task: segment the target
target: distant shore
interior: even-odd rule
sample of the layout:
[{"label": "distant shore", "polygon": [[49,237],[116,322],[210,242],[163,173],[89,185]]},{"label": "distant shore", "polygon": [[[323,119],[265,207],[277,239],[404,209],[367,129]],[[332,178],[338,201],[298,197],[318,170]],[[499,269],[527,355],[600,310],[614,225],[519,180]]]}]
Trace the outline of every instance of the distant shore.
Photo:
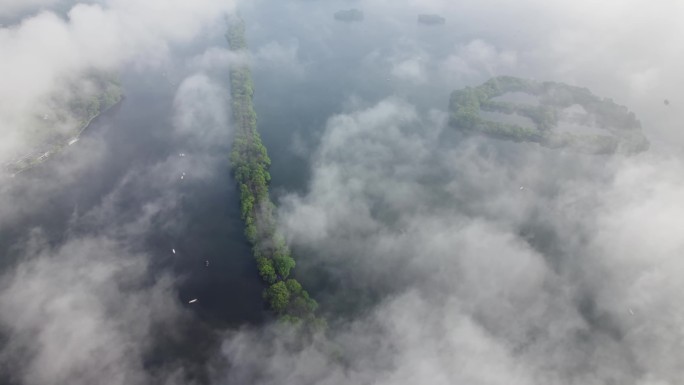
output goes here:
[{"label": "distant shore", "polygon": [[[316,315],[317,303],[291,274],[296,262],[284,237],[277,229],[275,207],[270,198],[268,185],[271,177],[268,171],[271,162],[257,128],[257,118],[253,103],[254,92],[250,68],[246,65],[230,67],[229,76],[231,86],[232,110],[236,131],[231,152],[231,164],[235,180],[240,189],[241,215],[245,225],[245,235],[248,241],[253,247],[253,255],[260,275],[266,285],[263,296],[274,313],[278,315],[280,320],[291,324],[304,325],[312,330],[325,330],[326,321]],[[244,20],[237,18],[230,23],[226,36],[231,51],[240,51],[247,50]]]},{"label": "distant shore", "polygon": [[92,116],[76,130],[76,134],[60,141],[55,143],[49,144],[39,150],[35,150],[12,161],[8,162],[3,165],[3,169],[12,176],[14,176],[41,164],[50,158],[50,157],[59,153],[65,148],[74,144],[79,140],[81,135],[90,127],[94,120],[101,116],[104,113],[119,105],[125,98],[122,94],[116,102],[106,107]]}]

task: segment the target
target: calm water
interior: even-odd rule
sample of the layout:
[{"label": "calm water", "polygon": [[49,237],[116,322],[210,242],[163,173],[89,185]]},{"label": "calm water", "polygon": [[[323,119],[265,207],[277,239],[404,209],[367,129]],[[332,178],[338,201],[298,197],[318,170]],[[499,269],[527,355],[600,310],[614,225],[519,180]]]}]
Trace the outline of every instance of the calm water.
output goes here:
[{"label": "calm water", "polygon": [[[18,218],[11,228],[0,229],[0,254],[5,255],[4,264],[11,263],[21,253],[11,246],[26,235],[31,228],[40,227],[52,245],[57,246],[67,239],[67,227],[81,235],[96,235],[131,222],[141,215],[141,208],[162,194],[172,194],[179,197],[179,205],[161,213],[149,228],[134,241],[132,247],[151,256],[152,274],[167,270],[178,278],[178,300],[186,303],[191,298],[201,299],[191,307],[203,319],[217,325],[230,326],[263,321],[264,313],[261,297],[262,286],[258,278],[249,247],[243,236],[243,226],[239,216],[239,199],[230,173],[228,159],[230,143],[216,144],[212,148],[190,147],[172,132],[173,99],[176,88],[158,74],[136,73],[124,75],[123,81],[126,97],[122,103],[96,120],[77,144],[42,165],[16,177],[9,191],[18,196],[30,190],[36,209]],[[79,217],[95,208],[121,183],[115,204],[116,216],[104,223],[93,224],[86,219],[80,222]],[[59,170],[89,155],[95,148],[99,154],[65,184]],[[156,180],[177,179],[182,173],[165,177],[156,174],[177,171],[158,166],[165,162],[180,165],[187,178],[177,183],[154,185]],[[193,167],[210,167],[211,177],[193,178]],[[132,169],[153,178],[136,177],[124,179]],[[196,166],[194,157],[209,158],[213,161]],[[187,153],[183,159],[175,159],[179,153]],[[41,190],[36,185],[52,187]],[[174,255],[170,252],[173,247],[178,252]]]}]

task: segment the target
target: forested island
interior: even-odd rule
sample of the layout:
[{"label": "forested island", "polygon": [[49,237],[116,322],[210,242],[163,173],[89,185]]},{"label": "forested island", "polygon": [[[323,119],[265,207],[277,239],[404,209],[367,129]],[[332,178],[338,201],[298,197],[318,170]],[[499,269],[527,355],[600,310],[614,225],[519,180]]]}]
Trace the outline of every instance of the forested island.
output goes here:
[{"label": "forested island", "polygon": [[426,25],[441,25],[445,24],[446,20],[444,17],[438,15],[432,14],[420,14],[417,19],[418,23]]},{"label": "forested island", "polygon": [[[641,131],[641,125],[633,112],[609,99],[603,99],[591,93],[588,89],[555,82],[540,82],[508,76],[500,76],[491,79],[477,87],[470,87],[452,92],[450,100],[450,125],[460,130],[468,132],[477,132],[506,140],[533,142],[552,148],[569,147],[585,152],[597,154],[624,153],[629,154],[645,151],[649,148],[649,142]],[[528,100],[528,104],[515,101],[496,100],[509,94]],[[488,113],[493,116],[504,117],[503,121],[495,121],[482,116]],[[513,122],[514,118],[522,118],[530,123],[526,124]]]},{"label": "forested island", "polygon": [[68,146],[76,143],[83,132],[96,117],[121,101],[123,96],[120,84],[116,76],[110,73],[92,73],[80,81],[81,86],[71,90],[71,96],[62,101],[61,97],[51,103],[52,108],[35,116],[31,127],[23,131],[30,150],[15,155],[3,165],[4,170],[12,175],[22,172],[45,161],[50,157],[58,153]]},{"label": "forested island", "polygon": [[334,13],[334,18],[339,21],[350,22],[359,22],[364,20],[364,16],[363,12],[357,9],[349,9],[347,10],[341,10]]},{"label": "forested island", "polygon": [[[253,87],[250,68],[246,64],[230,68],[230,76],[233,119],[236,131],[230,159],[233,172],[241,193],[241,215],[245,225],[245,235],[252,246],[253,254],[261,277],[268,286],[264,291],[263,296],[271,308],[283,321],[320,328],[326,324],[323,319],[316,317],[317,303],[296,279],[289,277],[296,263],[283,236],[278,232],[274,215],[275,207],[270,199],[268,186],[270,179],[269,168],[270,160],[257,128],[257,117],[253,107]],[[230,20],[229,29],[226,36],[231,50],[236,51],[247,50],[244,21],[237,18]]]}]

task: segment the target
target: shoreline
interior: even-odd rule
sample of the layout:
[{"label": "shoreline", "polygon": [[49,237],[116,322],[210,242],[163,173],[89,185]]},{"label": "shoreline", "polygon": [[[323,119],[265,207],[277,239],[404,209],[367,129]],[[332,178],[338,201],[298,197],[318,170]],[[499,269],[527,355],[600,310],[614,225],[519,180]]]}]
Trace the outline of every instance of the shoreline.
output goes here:
[{"label": "shoreline", "polygon": [[[66,148],[71,146],[78,142],[82,134],[92,125],[93,121],[123,102],[126,97],[122,95],[116,102],[91,117],[76,131],[75,135],[71,136],[67,139],[46,146],[47,151],[34,151],[27,155],[22,156],[19,160],[10,162],[3,165],[3,170],[12,177],[24,172],[45,162],[51,157],[60,153]],[[26,163],[23,167],[20,163]],[[15,166],[16,169],[12,170]]]}]

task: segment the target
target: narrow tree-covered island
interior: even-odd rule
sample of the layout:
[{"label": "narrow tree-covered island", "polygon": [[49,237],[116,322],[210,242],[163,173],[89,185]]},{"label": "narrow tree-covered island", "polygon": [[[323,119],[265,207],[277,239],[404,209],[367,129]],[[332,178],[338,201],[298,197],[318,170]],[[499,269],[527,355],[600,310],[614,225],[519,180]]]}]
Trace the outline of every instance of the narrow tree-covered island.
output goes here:
[{"label": "narrow tree-covered island", "polygon": [[[253,107],[253,87],[250,68],[246,64],[231,67],[230,74],[233,119],[236,131],[231,156],[231,166],[241,194],[241,214],[245,224],[245,235],[251,244],[261,278],[268,285],[263,294],[271,309],[284,321],[319,328],[323,328],[326,322],[316,316],[317,303],[295,278],[291,278],[291,273],[296,263],[283,236],[278,232],[274,215],[275,207],[270,199],[268,186],[270,179],[269,168],[270,160],[257,128],[257,117]],[[237,18],[230,21],[229,28],[226,37],[232,51],[247,51],[244,22]]]},{"label": "narrow tree-covered island", "polygon": [[491,79],[477,87],[470,87],[452,92],[450,103],[450,125],[465,132],[477,132],[497,138],[523,142],[536,142],[543,146],[555,148],[566,147],[593,154],[604,154],[619,153],[630,154],[644,151],[649,148],[649,142],[641,131],[641,124],[632,112],[610,99],[600,98],[587,89],[556,82],[541,82],[508,76],[500,76]]}]

